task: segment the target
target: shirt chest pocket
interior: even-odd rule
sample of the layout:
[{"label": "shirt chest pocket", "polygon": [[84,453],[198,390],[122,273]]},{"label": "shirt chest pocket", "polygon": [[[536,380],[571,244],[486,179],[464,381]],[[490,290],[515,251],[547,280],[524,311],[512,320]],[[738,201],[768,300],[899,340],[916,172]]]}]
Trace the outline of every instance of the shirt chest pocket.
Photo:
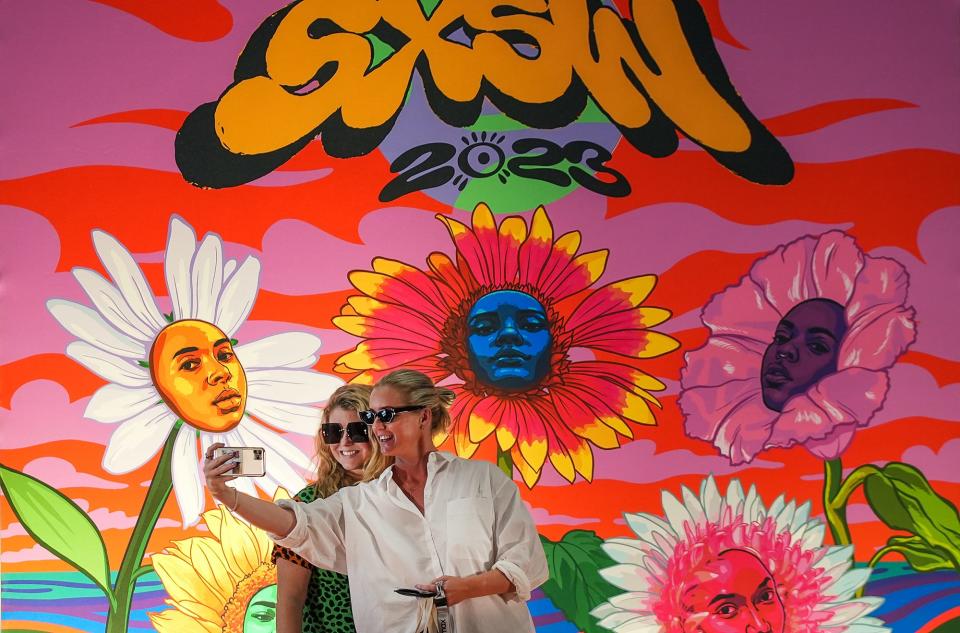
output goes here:
[{"label": "shirt chest pocket", "polygon": [[476,571],[485,570],[494,560],[494,543],[493,538],[495,519],[492,499],[487,497],[456,498],[448,502],[446,510],[447,528],[447,554],[449,560],[461,563],[470,563],[476,565]]}]

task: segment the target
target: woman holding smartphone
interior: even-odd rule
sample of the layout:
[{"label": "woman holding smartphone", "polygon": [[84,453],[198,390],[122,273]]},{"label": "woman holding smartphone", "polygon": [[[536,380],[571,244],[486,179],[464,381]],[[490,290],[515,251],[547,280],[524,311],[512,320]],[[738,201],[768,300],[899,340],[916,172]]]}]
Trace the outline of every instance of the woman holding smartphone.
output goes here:
[{"label": "woman holding smartphone", "polygon": [[[326,499],[304,504],[281,500],[277,505],[239,493],[225,486],[232,463],[228,455],[214,460],[210,451],[204,467],[207,484],[213,496],[236,508],[236,513],[272,534],[277,543],[292,549],[317,566],[348,574],[358,633],[405,633],[435,630],[438,614],[451,616],[458,633],[499,631],[534,632],[534,626],[526,604],[532,590],[547,580],[546,561],[535,525],[514,484],[493,463],[463,459],[434,449],[433,436],[444,432],[451,422],[447,408],[454,398],[450,390],[435,386],[426,375],[410,370],[398,370],[384,377],[372,390],[369,410],[360,413],[384,455],[395,459],[377,480],[343,488]],[[443,599],[410,597],[413,588],[431,592],[441,588]]]},{"label": "woman holding smartphone", "polygon": [[[343,487],[375,479],[392,460],[381,453],[377,444],[370,442],[367,425],[359,421],[359,412],[369,409],[370,387],[365,385],[346,385],[337,389],[330,397],[322,416],[322,422],[317,439],[317,453],[318,465],[316,481],[299,492],[294,498],[305,503],[328,497]],[[346,575],[325,569],[317,568],[291,550],[275,545],[273,556],[278,572],[276,633],[356,633]]]}]

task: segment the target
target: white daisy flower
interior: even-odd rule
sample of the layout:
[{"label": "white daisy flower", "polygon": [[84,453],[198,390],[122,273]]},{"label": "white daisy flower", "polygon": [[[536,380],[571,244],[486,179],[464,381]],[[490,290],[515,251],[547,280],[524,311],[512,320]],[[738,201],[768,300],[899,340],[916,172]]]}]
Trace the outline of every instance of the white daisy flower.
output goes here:
[{"label": "white daisy flower", "polygon": [[[111,280],[83,267],[71,271],[91,301],[92,307],[61,299],[48,300],[47,309],[64,328],[79,339],[67,345],[67,355],[109,382],[92,396],[84,416],[99,422],[120,425],[110,438],[102,463],[106,472],[126,474],[144,465],[171,439],[174,443],[171,458],[172,485],[186,526],[198,522],[205,503],[200,457],[211,443],[222,442],[229,446],[262,446],[267,448],[267,475],[256,482],[271,497],[279,486],[296,490],[306,484],[295,468],[310,470],[310,459],[262,421],[280,430],[315,436],[320,410],[310,405],[322,402],[343,380],[312,371],[321,342],[317,336],[303,332],[286,332],[234,347],[233,337],[253,308],[258,289],[260,263],[255,257],[224,261],[222,240],[216,234],[207,234],[199,244],[192,228],[175,215],[171,220],[164,265],[172,312],[162,314],[143,274],[128,250],[115,238],[100,230],[92,232],[95,249]],[[239,490],[256,495],[250,477],[234,480]],[[162,356],[170,345],[176,346],[169,359]],[[184,420],[172,438],[179,419]]]},{"label": "white daisy flower", "polygon": [[681,501],[664,490],[662,497],[664,517],[647,514],[625,514],[626,521],[638,538],[612,538],[605,541],[604,549],[618,565],[600,571],[603,578],[626,592],[598,605],[591,613],[602,626],[618,633],[681,633],[685,631],[760,630],[776,633],[881,633],[889,630],[881,620],[868,615],[883,603],[882,597],[855,597],[856,591],[865,585],[870,574],[869,568],[851,569],[852,547],[824,547],[824,524],[810,517],[810,502],[799,505],[781,495],[767,509],[752,486],[746,495],[737,479],[732,481],[722,497],[712,476],[702,482],[699,496],[684,486]]}]

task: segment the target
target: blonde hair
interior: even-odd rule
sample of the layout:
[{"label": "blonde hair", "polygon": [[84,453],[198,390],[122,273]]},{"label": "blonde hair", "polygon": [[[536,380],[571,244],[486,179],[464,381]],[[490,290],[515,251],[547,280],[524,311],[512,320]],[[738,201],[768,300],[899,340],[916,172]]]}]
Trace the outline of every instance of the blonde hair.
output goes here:
[{"label": "blonde hair", "polygon": [[455,393],[451,390],[444,387],[435,386],[431,379],[426,375],[416,370],[404,369],[398,369],[384,376],[374,387],[391,387],[403,393],[410,405],[423,406],[431,410],[432,414],[431,430],[434,435],[447,431],[451,424],[449,409],[455,398]]},{"label": "blonde hair", "polygon": [[[381,453],[378,443],[372,439],[370,443],[370,453],[359,479],[350,474],[333,456],[328,445],[323,440],[322,433],[318,433],[316,438],[317,464],[316,480],[313,485],[319,496],[326,498],[342,488],[356,483],[370,481],[378,477],[393,460]],[[330,397],[322,414],[322,423],[328,423],[332,410],[339,409],[356,412],[368,409],[371,387],[367,385],[347,384],[337,389]]]}]

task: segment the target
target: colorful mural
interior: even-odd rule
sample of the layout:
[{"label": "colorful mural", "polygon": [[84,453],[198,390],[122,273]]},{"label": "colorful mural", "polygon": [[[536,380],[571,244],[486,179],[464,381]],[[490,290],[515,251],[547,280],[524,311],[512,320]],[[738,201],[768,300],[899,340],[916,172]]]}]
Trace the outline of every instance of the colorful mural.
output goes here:
[{"label": "colorful mural", "polygon": [[300,489],[311,475],[320,406],[345,381],[371,383],[398,366],[419,369],[456,393],[450,432],[434,438],[441,450],[495,463],[515,480],[539,528],[551,575],[529,604],[541,632],[822,631],[946,632],[960,625],[960,474],[960,345],[953,333],[960,287],[960,134],[955,123],[959,96],[957,3],[803,3],[747,4],[726,0],[588,1],[367,0],[326,2],[55,0],[11,3],[1,46],[12,61],[0,139],[0,222],[8,243],[0,252],[0,627],[16,632],[273,631],[277,588],[267,537],[215,504],[203,488],[199,460],[211,443],[266,448],[266,477],[236,481],[243,491],[270,499]]}]

